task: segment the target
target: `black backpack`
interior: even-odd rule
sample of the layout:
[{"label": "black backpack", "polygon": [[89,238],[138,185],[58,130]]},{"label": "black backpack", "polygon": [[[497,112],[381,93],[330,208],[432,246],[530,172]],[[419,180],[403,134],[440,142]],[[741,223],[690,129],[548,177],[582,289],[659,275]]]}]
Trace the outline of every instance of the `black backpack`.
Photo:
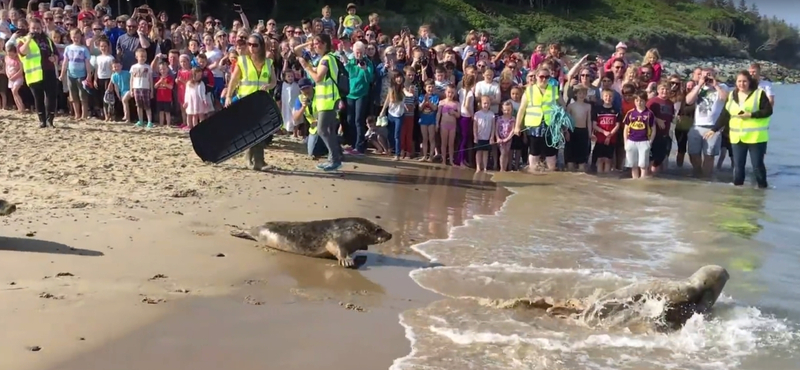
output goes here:
[{"label": "black backpack", "polygon": [[[338,71],[337,79],[335,81],[339,94],[342,99],[346,98],[350,91],[350,80],[349,73],[340,59],[335,56],[331,54],[336,63]],[[329,68],[328,74],[331,75],[331,69]]]}]

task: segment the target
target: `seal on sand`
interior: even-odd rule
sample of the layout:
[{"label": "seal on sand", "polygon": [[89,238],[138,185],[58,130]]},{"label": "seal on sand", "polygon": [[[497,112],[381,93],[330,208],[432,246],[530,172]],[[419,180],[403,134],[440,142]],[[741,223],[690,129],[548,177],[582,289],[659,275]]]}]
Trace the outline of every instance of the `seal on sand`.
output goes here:
[{"label": "seal on sand", "polygon": [[16,210],[16,205],[5,200],[0,199],[0,216],[6,216],[11,214],[15,212]]},{"label": "seal on sand", "polygon": [[263,225],[244,230],[234,230],[230,232],[232,236],[253,240],[264,243],[268,247],[282,251],[311,257],[324,258],[336,258],[341,266],[349,268],[357,267],[352,254],[359,250],[367,250],[369,245],[378,244],[391,240],[392,235],[380,226],[364,218],[338,218],[334,219],[300,222],[269,222]]}]

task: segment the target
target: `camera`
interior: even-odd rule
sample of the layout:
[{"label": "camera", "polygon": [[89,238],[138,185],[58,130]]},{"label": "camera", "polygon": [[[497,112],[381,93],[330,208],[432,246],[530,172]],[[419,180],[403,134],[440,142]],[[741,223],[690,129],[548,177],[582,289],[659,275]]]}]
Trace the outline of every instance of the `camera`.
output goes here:
[{"label": "camera", "polygon": [[714,78],[712,77],[705,77],[705,83],[709,84],[714,82]]}]

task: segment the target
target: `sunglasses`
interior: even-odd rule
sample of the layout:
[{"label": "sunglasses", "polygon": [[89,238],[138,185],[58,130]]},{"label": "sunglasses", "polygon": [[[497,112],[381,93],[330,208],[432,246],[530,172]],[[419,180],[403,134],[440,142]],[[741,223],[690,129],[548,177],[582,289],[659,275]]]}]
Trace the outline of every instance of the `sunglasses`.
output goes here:
[{"label": "sunglasses", "polygon": [[258,47],[261,46],[257,43],[247,43],[247,46],[252,47]]},{"label": "sunglasses", "polygon": [[550,76],[548,75],[541,75],[537,76],[538,79],[542,79],[542,80],[550,78]]},{"label": "sunglasses", "polygon": [[104,29],[100,28],[93,28],[93,31],[101,31]]},{"label": "sunglasses", "polygon": [[301,31],[294,30],[296,31],[292,32],[296,35],[301,35],[304,33]]}]

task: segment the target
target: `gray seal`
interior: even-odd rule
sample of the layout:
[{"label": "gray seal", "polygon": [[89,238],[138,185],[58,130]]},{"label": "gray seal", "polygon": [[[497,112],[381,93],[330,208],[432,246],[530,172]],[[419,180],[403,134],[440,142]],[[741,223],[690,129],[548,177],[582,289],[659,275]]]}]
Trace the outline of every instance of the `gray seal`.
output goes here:
[{"label": "gray seal", "polygon": [[522,298],[506,300],[479,300],[482,305],[508,309],[515,308],[524,308],[542,310],[553,316],[576,319],[593,327],[607,319],[625,317],[626,314],[635,313],[631,309],[644,303],[649,299],[663,300],[665,309],[654,321],[657,329],[675,330],[681,327],[696,313],[707,314],[716,302],[729,278],[728,272],[722,267],[714,265],[708,265],[702,267],[687,279],[678,280],[656,279],[634,283],[616,290],[595,300],[573,298],[562,300],[546,297]]},{"label": "gray seal", "polygon": [[678,281],[662,279],[635,283],[617,290],[599,299],[595,305],[600,305],[600,317],[613,315],[617,312],[626,308],[632,303],[637,303],[652,297],[657,297],[666,301],[667,305],[662,317],[671,330],[682,326],[696,313],[705,314],[709,312],[719,297],[730,276],[725,268],[715,265],[706,265],[699,269],[687,279]]},{"label": "gray seal", "polygon": [[333,219],[299,222],[269,222],[262,225],[248,229],[231,231],[232,236],[253,240],[263,243],[270,248],[282,251],[311,257],[337,259],[341,266],[349,268],[357,267],[352,255],[358,250],[367,250],[369,245],[380,244],[391,239],[392,235],[377,224],[364,218],[338,218]]},{"label": "gray seal", "polygon": [[16,210],[16,205],[12,203],[5,201],[7,200],[0,199],[0,216],[6,216],[11,214],[15,212]]}]

